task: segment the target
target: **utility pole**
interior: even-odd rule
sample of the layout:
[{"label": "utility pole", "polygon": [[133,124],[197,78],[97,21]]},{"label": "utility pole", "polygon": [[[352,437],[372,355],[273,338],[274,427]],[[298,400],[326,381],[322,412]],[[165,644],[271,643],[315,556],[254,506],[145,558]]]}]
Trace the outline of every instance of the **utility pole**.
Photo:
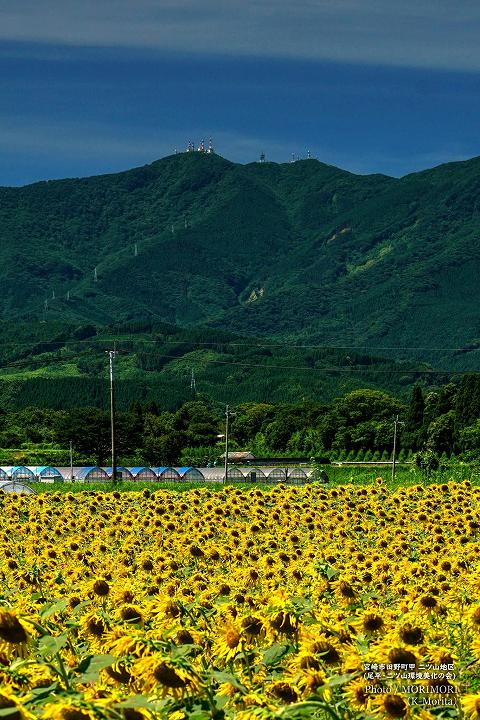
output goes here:
[{"label": "utility pole", "polygon": [[73,443],[71,439],[69,444],[70,452],[70,480],[73,481]]},{"label": "utility pole", "polygon": [[112,481],[115,485],[117,478],[117,466],[116,443],[115,412],[115,397],[114,386],[113,363],[116,353],[116,349],[106,351],[109,356],[109,366],[110,388],[110,408],[111,430],[111,451],[112,473]]},{"label": "utility pole", "polygon": [[224,475],[224,483],[227,484],[228,478],[228,464],[229,442],[229,405],[226,405],[225,418],[226,416],[225,427],[225,452]]},{"label": "utility pole", "polygon": [[394,439],[393,443],[392,466],[392,484],[395,480],[396,462],[396,456],[397,436],[398,426],[405,424],[399,421],[399,417],[397,414],[394,418]]}]

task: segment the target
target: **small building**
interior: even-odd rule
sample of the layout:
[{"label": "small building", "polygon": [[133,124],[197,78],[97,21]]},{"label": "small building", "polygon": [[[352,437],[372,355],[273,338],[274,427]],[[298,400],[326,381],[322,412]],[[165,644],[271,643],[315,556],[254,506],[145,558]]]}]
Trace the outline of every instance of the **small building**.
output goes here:
[{"label": "small building", "polygon": [[36,481],[41,482],[51,483],[56,482],[63,482],[64,478],[60,471],[56,468],[51,466],[39,466],[35,467],[28,467],[34,474]]},{"label": "small building", "polygon": [[100,467],[96,466],[88,466],[79,468],[76,474],[75,479],[82,482],[103,482],[109,480],[108,475],[104,469]]},{"label": "small building", "polygon": [[203,474],[198,468],[192,467],[180,467],[182,468],[177,468],[181,481],[193,481],[193,482],[206,480]]},{"label": "small building", "polygon": [[0,480],[0,492],[8,494],[36,494],[36,491],[28,485],[22,482],[18,482],[11,480]]},{"label": "small building", "polygon": [[172,467],[163,466],[161,467],[156,467],[152,468],[157,480],[163,482],[176,482],[180,480],[180,476],[176,469]]},{"label": "small building", "polygon": [[[228,453],[228,463],[238,464],[242,464],[250,462],[255,460],[255,456],[251,452],[245,451],[235,451]],[[225,452],[221,456],[222,459],[225,460]]]},{"label": "small building", "polygon": [[153,469],[149,467],[139,466],[137,467],[133,467],[129,469],[132,476],[132,480],[141,482],[146,481],[157,481],[157,476]]},{"label": "small building", "polygon": [[[125,480],[126,481],[132,480],[132,474],[128,468],[121,466],[117,466],[116,479],[119,481]],[[105,467],[104,469],[110,479],[112,479],[112,467]]]}]

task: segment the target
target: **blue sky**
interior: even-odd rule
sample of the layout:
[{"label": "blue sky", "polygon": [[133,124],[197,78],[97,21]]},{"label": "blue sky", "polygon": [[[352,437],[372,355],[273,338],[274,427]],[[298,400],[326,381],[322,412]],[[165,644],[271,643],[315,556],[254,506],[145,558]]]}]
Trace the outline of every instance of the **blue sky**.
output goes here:
[{"label": "blue sky", "polygon": [[277,0],[154,0],[3,0],[0,9],[0,185],[18,185],[43,179],[89,175],[120,170],[150,162],[185,146],[186,142],[212,136],[218,153],[238,162],[251,162],[264,150],[269,160],[287,162],[293,153],[303,157],[309,149],[316,158],[359,173],[381,172],[398,176],[445,162],[480,155],[480,5],[473,1],[405,0],[400,4],[382,0],[298,0],[295,4]]}]

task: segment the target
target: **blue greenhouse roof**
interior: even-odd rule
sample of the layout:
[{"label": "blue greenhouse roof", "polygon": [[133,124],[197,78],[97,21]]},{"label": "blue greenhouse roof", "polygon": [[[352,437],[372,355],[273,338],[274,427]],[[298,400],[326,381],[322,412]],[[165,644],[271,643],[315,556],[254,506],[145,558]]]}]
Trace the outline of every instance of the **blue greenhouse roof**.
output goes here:
[{"label": "blue greenhouse roof", "polygon": [[38,475],[46,471],[50,471],[52,474],[61,476],[61,474],[57,468],[52,466],[39,466],[37,467],[29,467],[28,469],[33,470],[34,474]]},{"label": "blue greenhouse roof", "polygon": [[177,468],[178,473],[182,477],[188,474],[199,476],[200,478],[204,478],[204,476],[202,472],[197,468],[191,466],[189,467],[185,467]]}]

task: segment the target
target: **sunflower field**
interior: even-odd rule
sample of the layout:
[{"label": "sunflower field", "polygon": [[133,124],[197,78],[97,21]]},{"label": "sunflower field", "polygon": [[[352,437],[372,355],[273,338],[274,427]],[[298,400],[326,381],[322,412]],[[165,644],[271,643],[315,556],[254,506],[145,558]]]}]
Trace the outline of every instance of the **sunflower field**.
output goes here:
[{"label": "sunflower field", "polygon": [[369,486],[344,485],[329,489],[315,483],[301,487],[195,489],[182,493],[164,490],[123,493],[92,491],[80,493],[0,496],[2,519],[0,566],[0,719],[93,720],[268,720],[276,718],[362,719],[367,718],[480,718],[480,489],[467,482],[388,489],[380,478]]}]

